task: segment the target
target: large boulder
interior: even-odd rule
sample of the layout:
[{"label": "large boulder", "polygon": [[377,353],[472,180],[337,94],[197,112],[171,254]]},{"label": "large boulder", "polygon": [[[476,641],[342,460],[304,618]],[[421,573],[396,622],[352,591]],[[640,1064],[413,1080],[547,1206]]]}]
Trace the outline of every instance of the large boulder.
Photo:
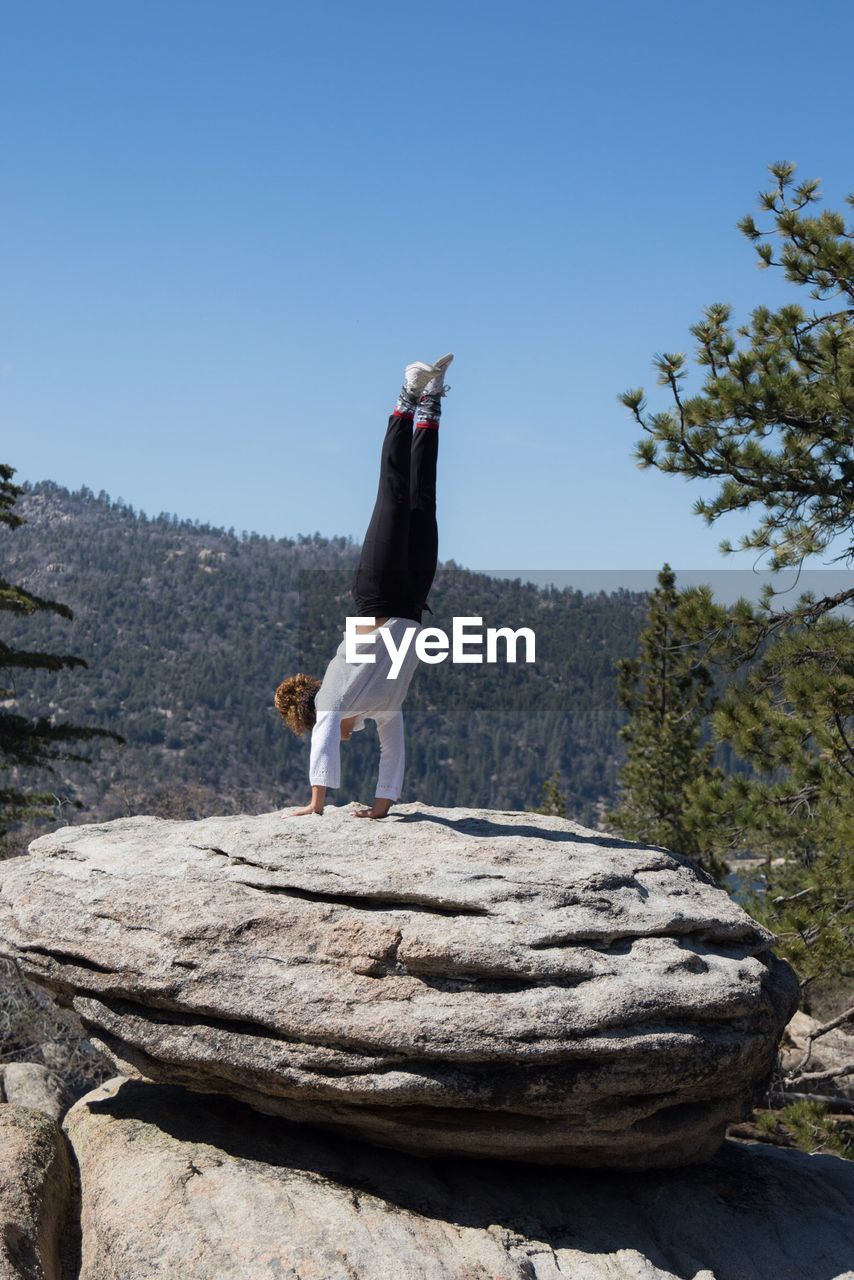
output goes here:
[{"label": "large boulder", "polygon": [[63,1136],[55,1121],[38,1110],[0,1102],[0,1280],[58,1280],[62,1272],[62,1245],[72,1196],[72,1174]]},{"label": "large boulder", "polygon": [[696,1168],[638,1173],[571,1170],[459,1159],[415,1159],[256,1113],[229,1098],[189,1094],[180,1088],[115,1079],[86,1096],[66,1115],[65,1128],[79,1164],[82,1193],[82,1280],[254,1280],[265,1276],[312,1280],[722,1280],[829,1280],[852,1275],[854,1239],[850,1209],[854,1192],[854,1164],[836,1158],[728,1141],[710,1162]]},{"label": "large boulder", "polygon": [[302,819],[269,814],[180,822],[144,817],[63,829],[34,841],[29,855],[0,865],[0,948],[73,1009],[122,1074],[231,1094],[267,1112],[359,1132],[371,1140],[421,1154],[438,1151],[594,1166],[650,1167],[703,1161],[719,1147],[727,1123],[742,1118],[773,1067],[780,1033],[796,1007],[797,983],[790,968],[771,953],[772,937],[684,856],[539,815],[402,806],[385,822],[354,821],[351,806]]}]

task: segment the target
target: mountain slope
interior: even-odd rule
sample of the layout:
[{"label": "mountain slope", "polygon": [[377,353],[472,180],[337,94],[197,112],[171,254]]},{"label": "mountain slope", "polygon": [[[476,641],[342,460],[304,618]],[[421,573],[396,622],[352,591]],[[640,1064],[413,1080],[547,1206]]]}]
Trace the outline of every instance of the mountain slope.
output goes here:
[{"label": "mountain slope", "polygon": [[[359,548],[344,538],[275,539],[212,528],[165,514],[154,518],[86,489],[72,493],[48,481],[27,487],[18,508],[27,521],[18,531],[0,530],[0,556],[8,578],[73,607],[74,619],[21,620],[4,632],[9,642],[80,654],[90,669],[20,678],[17,701],[27,714],[41,711],[115,729],[127,738],[125,748],[101,743],[92,748],[93,767],[63,765],[52,781],[60,800],[72,787],[87,805],[85,821],[145,810],[271,808],[302,800],[307,792],[308,742],[290,736],[271,704],[275,685],[298,668],[322,675],[350,610],[349,583]],[[454,615],[481,616],[484,626],[533,626],[537,636],[536,664],[461,666],[444,663],[417,671],[406,705],[408,764],[403,800],[509,808],[536,805],[544,779],[556,770],[573,816],[591,823],[614,798],[620,751],[615,732],[624,717],[616,702],[615,658],[634,653],[645,613],[645,594],[546,590],[449,567],[440,569],[431,597],[432,623],[450,632]],[[371,799],[377,764],[375,731],[371,725],[342,748],[342,785],[335,800]]]}]

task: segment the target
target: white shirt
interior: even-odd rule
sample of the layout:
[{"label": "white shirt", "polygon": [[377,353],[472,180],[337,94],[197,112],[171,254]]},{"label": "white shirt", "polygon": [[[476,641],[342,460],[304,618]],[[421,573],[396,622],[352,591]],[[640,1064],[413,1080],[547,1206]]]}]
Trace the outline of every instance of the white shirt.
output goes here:
[{"label": "white shirt", "polygon": [[[415,650],[415,640],[422,627],[412,619],[393,617],[370,632],[358,633],[358,651],[365,656],[375,655],[375,663],[347,663],[344,639],[327,668],[315,701],[317,718],[311,734],[310,784],[336,788],[340,785],[340,724],[342,719],[357,717],[354,731],[364,728],[365,719],[373,719],[377,724],[381,753],[376,797],[397,800],[401,793],[405,761],[402,704],[419,660]],[[400,650],[407,627],[414,630],[397,676],[390,679],[392,657],[379,631],[391,632],[396,651]]]}]

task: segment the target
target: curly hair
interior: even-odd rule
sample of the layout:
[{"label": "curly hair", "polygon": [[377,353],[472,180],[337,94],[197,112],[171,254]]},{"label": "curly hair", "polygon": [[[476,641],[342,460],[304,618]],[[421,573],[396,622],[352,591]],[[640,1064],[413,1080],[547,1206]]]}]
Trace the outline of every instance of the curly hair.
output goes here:
[{"label": "curly hair", "polygon": [[288,728],[298,736],[310,731],[316,721],[315,697],[322,683],[318,678],[300,673],[283,680],[276,688],[274,702]]}]

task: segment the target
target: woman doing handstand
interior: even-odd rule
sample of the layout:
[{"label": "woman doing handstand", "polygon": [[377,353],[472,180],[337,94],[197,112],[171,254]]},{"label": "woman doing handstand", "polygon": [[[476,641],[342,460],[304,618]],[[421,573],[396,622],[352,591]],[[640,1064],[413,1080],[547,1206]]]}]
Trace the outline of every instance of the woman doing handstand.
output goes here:
[{"label": "woman doing handstand", "polygon": [[[382,448],[378,493],[351,588],[358,616],[372,620],[356,627],[356,632],[375,632],[387,627],[399,654],[404,631],[420,623],[437,567],[436,476],[439,424],[445,387],[444,375],[454,356],[447,354],[431,365],[418,361],[406,367],[403,386],[390,418]],[[340,744],[372,718],[377,724],[381,753],[378,783],[372,808],[356,811],[355,817],[384,818],[401,793],[404,769],[404,738],[402,706],[418,660],[412,636],[396,677],[390,678],[391,648],[375,635],[373,663],[347,663],[344,640],[329,664],[322,682],[305,674],[292,675],[277,687],[274,703],[290,729],[299,735],[311,730],[310,779],[312,794],[310,803],[287,814],[293,817],[323,813],[327,789],[340,786]]]}]

